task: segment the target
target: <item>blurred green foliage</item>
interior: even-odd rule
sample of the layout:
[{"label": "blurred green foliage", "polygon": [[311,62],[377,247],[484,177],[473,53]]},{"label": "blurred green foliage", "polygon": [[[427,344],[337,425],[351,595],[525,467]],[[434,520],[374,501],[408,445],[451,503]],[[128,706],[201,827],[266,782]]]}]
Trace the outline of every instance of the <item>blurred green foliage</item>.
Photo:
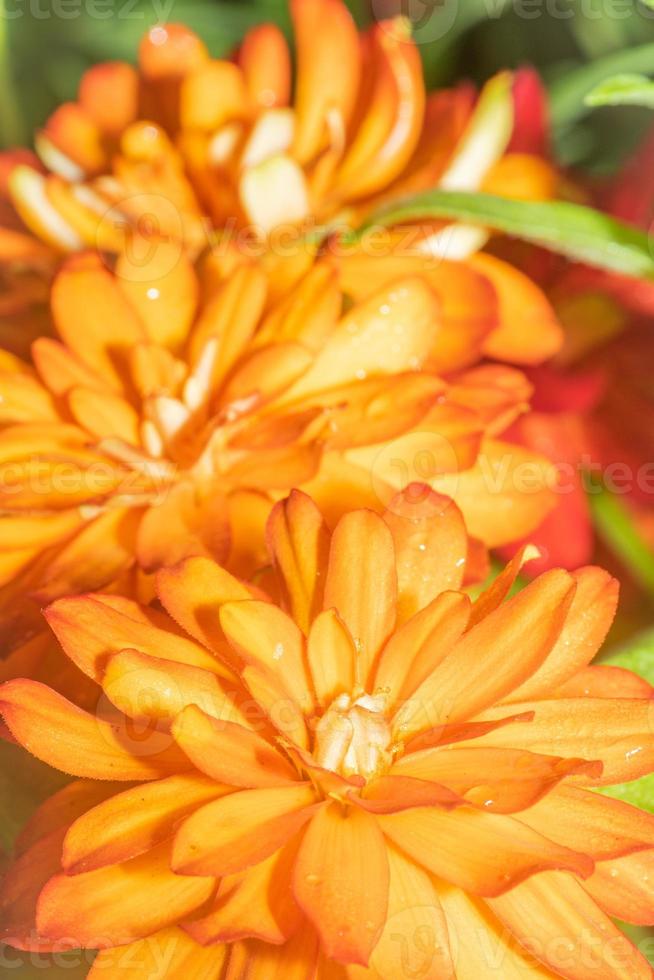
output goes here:
[{"label": "blurred green foliage", "polygon": [[[564,164],[591,166],[597,173],[613,170],[636,143],[651,119],[647,109],[605,107],[593,110],[584,101],[588,93],[604,80],[622,72],[654,72],[654,12],[650,0],[347,0],[360,26],[387,14],[406,12],[412,19],[431,88],[465,76],[481,82],[499,68],[533,64],[541,70],[550,88],[557,151]],[[3,146],[29,144],[33,132],[57,104],[73,96],[84,68],[102,59],[134,59],[139,39],[147,27],[162,21],[182,21],[199,32],[215,55],[228,53],[252,24],[270,19],[289,32],[287,0],[0,0],[0,142]]]}]

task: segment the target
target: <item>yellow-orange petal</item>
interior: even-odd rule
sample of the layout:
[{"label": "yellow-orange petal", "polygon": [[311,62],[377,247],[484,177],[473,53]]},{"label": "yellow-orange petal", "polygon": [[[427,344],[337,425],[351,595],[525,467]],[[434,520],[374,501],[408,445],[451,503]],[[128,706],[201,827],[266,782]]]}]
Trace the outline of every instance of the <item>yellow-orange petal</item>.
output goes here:
[{"label": "yellow-orange petal", "polygon": [[213,132],[230,120],[248,114],[248,94],[243,73],[237,65],[225,60],[208,60],[186,76],[182,83],[180,93],[180,124],[183,129],[196,129]]},{"label": "yellow-orange petal", "polygon": [[317,616],[310,628],[307,647],[307,656],[317,700],[322,706],[328,706],[334,698],[343,693],[349,694],[355,688],[357,651],[353,638],[343,621],[334,608],[324,611]]},{"label": "yellow-orange petal", "polygon": [[377,656],[394,628],[396,616],[397,581],[393,540],[390,530],[381,518],[372,512],[360,510],[346,514],[339,522],[332,537],[324,594],[324,609],[334,608],[342,618],[357,646],[357,677],[365,689]]},{"label": "yellow-orange petal", "polygon": [[139,48],[139,65],[142,72],[150,80],[180,77],[201,65],[208,57],[205,45],[191,30],[180,24],[172,23],[152,27],[142,38]]},{"label": "yellow-orange petal", "polygon": [[[514,813],[530,807],[568,776],[579,773],[592,774],[601,773],[601,762],[593,763],[577,759],[562,759],[519,750],[453,746],[449,750],[428,749],[403,756],[390,770],[391,775],[403,775],[423,780],[433,780],[446,786],[469,802],[490,812],[503,813]],[[547,827],[539,827],[540,832],[546,835]]]},{"label": "yellow-orange petal", "polygon": [[296,899],[319,933],[326,955],[338,962],[356,963],[366,966],[385,923],[388,904],[389,868],[385,842],[375,818],[358,808],[344,809],[340,803],[331,803],[320,810],[312,820],[302,840],[294,872],[294,892]]},{"label": "yellow-orange petal", "polygon": [[576,849],[582,849],[598,862],[654,847],[654,816],[632,805],[574,785],[563,784],[540,800],[520,817],[540,833],[551,834],[553,839]]},{"label": "yellow-orange petal", "polygon": [[177,743],[197,768],[219,782],[238,788],[259,788],[283,786],[298,779],[296,771],[272,745],[256,732],[239,724],[209,716],[195,704],[189,704],[177,717],[172,726],[172,732]]},{"label": "yellow-orange petal", "polygon": [[245,721],[228,694],[225,686],[214,672],[186,664],[175,663],[168,659],[157,658],[130,648],[109,657],[102,680],[102,685],[105,695],[123,714],[136,719],[150,719],[154,721],[172,721],[190,704],[202,706],[203,710],[212,717],[235,722]]},{"label": "yellow-orange petal", "polygon": [[321,513],[311,499],[300,491],[293,490],[287,499],[276,504],[271,512],[266,531],[266,538],[276,572],[281,579],[282,597],[289,611],[305,634],[320,609],[329,549],[329,535]]},{"label": "yellow-orange petal", "polygon": [[103,132],[116,137],[137,117],[139,76],[133,66],[125,62],[114,61],[94,65],[83,74],[79,88],[79,102],[87,114]]},{"label": "yellow-orange petal", "polygon": [[288,105],[291,87],[291,67],[289,50],[284,36],[275,24],[262,24],[247,32],[238,54],[238,62],[243,72],[247,88],[251,101],[262,108]]},{"label": "yellow-orange petal", "polygon": [[383,649],[375,676],[374,687],[386,691],[389,710],[399,701],[408,699],[448,654],[467,627],[471,602],[466,595],[458,592],[445,592],[438,596],[427,606],[411,618],[399,629],[394,632]]},{"label": "yellow-orange petal", "polygon": [[244,790],[204,806],[183,822],[176,834],[173,851],[172,866],[184,875],[227,875],[239,872],[266,859],[289,841],[315,813],[316,795],[310,784],[303,783],[284,787]]},{"label": "yellow-orange petal", "polygon": [[467,534],[461,513],[452,501],[435,493],[425,484],[413,483],[391,500],[383,516],[393,536],[398,580],[398,598],[397,615],[398,623],[402,624],[425,607],[442,592],[459,589],[463,581],[467,551]]},{"label": "yellow-orange petal", "polygon": [[[556,871],[534,876],[510,892],[489,901],[490,908],[519,941],[557,974],[563,971],[568,980],[588,980],[592,977],[605,975],[615,980],[644,980],[651,977],[651,968],[637,950],[585,892],[583,886],[571,876]],[[534,916],[538,922],[538,945],[534,945]]]},{"label": "yellow-orange petal", "polygon": [[31,349],[33,359],[37,372],[48,389],[55,395],[65,394],[69,389],[80,386],[89,389],[110,391],[111,389],[104,378],[59,341],[49,337],[39,337],[34,342]]},{"label": "yellow-orange petal", "polygon": [[59,336],[87,367],[95,371],[114,388],[123,391],[125,379],[120,369],[120,360],[126,360],[131,346],[146,339],[140,320],[120,291],[115,281],[98,256],[89,252],[70,258],[58,274],[52,289],[52,313]]},{"label": "yellow-orange petal", "polygon": [[527,562],[539,556],[538,549],[528,544],[521,547],[514,556],[475,601],[471,609],[470,626],[474,625],[482,620],[508,597],[523,566]]},{"label": "yellow-orange petal", "polygon": [[157,590],[159,598],[167,611],[180,626],[200,643],[224,656],[226,644],[218,616],[220,606],[227,602],[246,600],[253,597],[251,589],[212,560],[204,557],[191,557],[174,566],[162,569],[157,574]]},{"label": "yellow-orange petal", "polygon": [[173,631],[169,619],[156,611],[136,605],[128,610],[115,608],[109,596],[97,595],[61,598],[45,611],[46,618],[68,656],[89,676],[100,682],[108,657],[126,648],[133,648],[157,658],[190,665],[224,675],[230,676],[216,659],[201,645]]},{"label": "yellow-orange petal", "polygon": [[[553,570],[539,577],[520,593],[493,612],[464,635],[394,717],[394,729],[406,738],[420,731],[446,722],[450,723],[467,719],[506,696],[541,664],[558,638],[574,593],[574,581],[568,573],[561,570]],[[578,755],[585,757],[583,753],[554,753],[549,754]]]},{"label": "yellow-orange petal", "polygon": [[432,806],[448,809],[461,805],[466,802],[448,787],[427,779],[415,778],[392,770],[387,774],[376,778],[358,793],[350,791],[347,796],[354,804],[373,814],[393,813],[412,808]]},{"label": "yellow-orange petal", "polygon": [[310,712],[314,699],[306,658],[304,638],[293,620],[276,606],[256,600],[225,603],[219,613],[221,626],[229,643],[244,663],[276,674],[285,690],[305,712]]},{"label": "yellow-orange petal", "polygon": [[88,975],[89,980],[141,980],[144,974],[151,980],[165,980],[166,975],[186,977],[190,980],[222,980],[224,966],[229,956],[228,946],[221,945],[204,948],[178,927],[169,927],[128,945],[101,950],[95,958]]},{"label": "yellow-orange petal", "polygon": [[574,697],[637,698],[643,698],[648,699],[654,697],[654,688],[643,678],[629,670],[608,665],[594,665],[583,668],[559,686],[552,692],[554,696],[566,698]]},{"label": "yellow-orange petal", "polygon": [[7,681],[0,689],[0,709],[6,723],[14,738],[34,755],[51,766],[69,774],[88,778],[123,781],[156,779],[190,768],[185,756],[172,742],[170,736],[160,733],[150,733],[146,744],[126,726],[111,723],[82,710],[43,684],[29,680]]},{"label": "yellow-orange petal", "polygon": [[559,350],[563,341],[563,333],[554,311],[541,289],[523,273],[499,259],[484,253],[478,253],[466,259],[472,268],[482,273],[493,284],[499,304],[499,325],[487,338],[484,345],[485,352],[490,357],[516,364],[537,364],[549,358]]},{"label": "yellow-orange petal", "polygon": [[[403,852],[432,873],[477,895],[489,896],[502,894],[530,876],[549,869],[565,869],[583,877],[589,876],[593,869],[592,859],[556,844],[509,816],[488,813],[468,807],[458,807],[452,811],[433,808],[412,809],[377,817],[383,831]],[[465,847],[460,846],[465,839]]]},{"label": "yellow-orange petal", "polygon": [[237,874],[227,876],[220,882],[212,908],[206,916],[186,924],[185,929],[196,941],[205,945],[251,938],[274,944],[284,943],[295,933],[301,923],[301,913],[293,897],[291,886],[292,869],[297,852],[297,839],[293,841],[260,863]]},{"label": "yellow-orange petal", "polygon": [[510,708],[514,711],[535,713],[532,721],[517,728],[507,738],[506,731],[499,727],[482,736],[483,744],[522,748],[545,754],[580,757],[590,760],[602,760],[604,768],[601,778],[590,780],[591,785],[610,785],[632,780],[651,772],[654,761],[654,748],[653,703],[644,699],[570,698],[551,700],[518,702],[484,711],[477,720],[489,721],[496,719]]},{"label": "yellow-orange petal", "polygon": [[136,411],[127,400],[118,395],[108,392],[97,391],[82,387],[73,387],[68,394],[68,405],[77,423],[99,439],[117,437],[132,445],[139,445],[139,417]]},{"label": "yellow-orange petal", "polygon": [[173,350],[178,350],[186,340],[197,307],[199,287],[193,267],[180,243],[157,240],[146,242],[141,248],[146,250],[145,255],[133,244],[121,253],[116,264],[116,280],[121,291],[140,318],[150,341]]},{"label": "yellow-orange petal", "polygon": [[[291,5],[297,49],[297,75],[295,97],[295,108],[297,116],[297,127],[293,149],[294,154],[301,164],[308,163],[327,142],[327,120],[330,113],[337,116],[341,126],[346,126],[353,110],[359,83],[360,59],[359,39],[355,25],[347,8],[336,0],[294,0]],[[339,65],[339,71],[334,71],[334,65]]]},{"label": "yellow-orange petal", "polygon": [[162,845],[125,863],[72,876],[58,875],[50,880],[41,893],[37,908],[37,928],[46,938],[71,940],[78,948],[105,948],[130,943],[178,921],[202,906],[211,896],[216,886],[214,878],[176,875],[170,868],[170,845]]},{"label": "yellow-orange petal", "polygon": [[598,863],[593,874],[584,884],[584,888],[606,914],[623,921],[642,926],[654,925],[654,851],[649,850]]},{"label": "yellow-orange petal", "polygon": [[65,873],[76,875],[111,865],[120,864],[148,851],[172,837],[178,822],[196,808],[230,791],[202,774],[188,773],[173,776],[128,789],[93,807],[74,821],[65,836],[61,863]]},{"label": "yellow-orange petal", "polygon": [[165,565],[172,565],[192,555],[206,555],[220,560],[226,558],[229,550],[230,532],[226,511],[225,499],[215,486],[198,486],[189,479],[178,481],[172,486],[160,503],[147,509],[140,523],[136,550],[139,563],[148,571],[153,571]]},{"label": "yellow-orange petal", "polygon": [[509,701],[522,701],[547,696],[554,689],[588,664],[593,659],[603,643],[614,618],[618,602],[619,582],[601,568],[590,566],[572,573],[576,586],[575,594],[560,635],[545,661],[522,685],[512,692]]}]

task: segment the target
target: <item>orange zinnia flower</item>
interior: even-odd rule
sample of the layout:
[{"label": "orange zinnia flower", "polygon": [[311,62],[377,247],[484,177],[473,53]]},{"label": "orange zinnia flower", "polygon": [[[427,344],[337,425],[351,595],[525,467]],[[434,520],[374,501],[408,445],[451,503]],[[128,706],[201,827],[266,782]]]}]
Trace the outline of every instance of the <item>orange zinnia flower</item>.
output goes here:
[{"label": "orange zinnia flower", "polygon": [[[292,293],[270,304],[268,280],[258,265],[241,265],[221,280],[203,272],[202,289],[191,261],[173,243],[144,241],[143,262],[123,252],[113,273],[92,252],[71,256],[54,283],[51,305],[59,339],[40,337],[32,347],[35,369],[5,352],[0,363],[0,617],[13,647],[41,620],[32,598],[42,603],[64,594],[102,588],[137,563],[146,572],[193,554],[207,554],[248,575],[264,561],[263,529],[273,502],[295,486],[311,486],[333,520],[356,502],[379,510],[415,471],[460,500],[472,533],[489,546],[502,545],[536,526],[552,503],[546,464],[493,438],[526,408],[529,390],[518,371],[497,365],[472,365],[482,354],[480,343],[460,346],[461,325],[488,316],[489,283],[473,272],[449,279],[447,268],[431,280],[404,276],[360,294],[347,312],[334,270],[317,264]],[[527,489],[520,475],[527,466]],[[464,297],[466,284],[477,292]],[[542,330],[549,331],[546,308]]]},{"label": "orange zinnia flower", "polygon": [[[141,42],[138,70],[125,63],[99,64],[84,74],[77,102],[62,104],[34,139],[40,159],[21,150],[0,155],[0,265],[15,303],[43,312],[43,281],[51,277],[63,254],[90,247],[117,253],[132,230],[183,242],[193,260],[205,248],[231,239],[236,246],[275,252],[275,244],[287,250],[307,229],[356,225],[381,200],[433,186],[462,190],[483,189],[508,196],[538,198],[554,196],[558,178],[548,161],[508,151],[513,119],[512,76],[506,72],[491,81],[477,100],[470,85],[426,96],[419,54],[403,18],[379,23],[360,36],[342,0],[294,0],[290,7],[295,28],[297,73],[291,95],[291,56],[280,29],[266,23],[249,32],[234,60],[212,60],[201,40],[181,25],[155,26]],[[462,259],[482,246],[488,236],[482,229],[458,226],[441,239],[439,223],[424,229],[425,249]],[[24,352],[15,319],[0,322],[0,344]]]},{"label": "orange zinnia flower", "polygon": [[[115,962],[111,947],[132,943],[135,952],[177,936],[179,956],[196,970],[236,958],[231,976],[364,977],[395,979],[402,974],[403,945],[424,928],[431,937],[432,977],[478,978],[493,972],[492,950],[499,951],[501,976],[646,978],[652,971],[608,916],[650,923],[654,877],[654,816],[591,791],[654,769],[651,687],[627,671],[589,666],[614,616],[618,584],[599,568],[547,572],[511,599],[507,597],[525,554],[515,559],[474,604],[462,590],[467,550],[465,525],[454,503],[414,484],[395,499],[382,517],[364,509],[345,514],[331,535],[314,503],[298,491],[275,507],[267,527],[272,568],[257,588],[246,586],[205,557],[190,558],[158,575],[158,597],[170,617],[124,599],[90,596],[63,598],[48,609],[48,619],[70,657],[103,687],[104,702],[94,718],[35,681],[15,680],[0,688],[3,716],[14,737],[42,760],[81,778],[45,805],[23,836],[23,853],[4,880],[3,936],[18,948],[49,948],[59,942],[106,949],[97,967]],[[178,924],[196,944],[169,932]],[[138,784],[120,792],[120,781]]]}]

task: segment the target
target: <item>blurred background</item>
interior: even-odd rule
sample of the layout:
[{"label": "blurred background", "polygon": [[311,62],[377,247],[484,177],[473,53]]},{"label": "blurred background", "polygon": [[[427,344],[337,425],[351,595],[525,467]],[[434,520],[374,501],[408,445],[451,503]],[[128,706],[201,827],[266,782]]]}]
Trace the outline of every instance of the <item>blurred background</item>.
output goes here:
[{"label": "blurred background", "polygon": [[[531,64],[541,71],[551,93],[554,130],[559,159],[563,164],[581,166],[602,174],[610,173],[633,147],[650,119],[650,110],[639,107],[588,109],[583,97],[602,79],[626,72],[654,73],[654,0],[388,0],[348,0],[358,24],[399,13],[411,18],[431,88],[467,77],[482,81],[499,68]],[[35,0],[0,0],[0,142],[3,147],[29,144],[33,131],[56,105],[74,95],[81,74],[90,64],[107,59],[134,59],[140,35],[150,25],[164,21],[182,21],[201,34],[215,56],[229,52],[252,24],[271,19],[290,35],[286,0]]]}]

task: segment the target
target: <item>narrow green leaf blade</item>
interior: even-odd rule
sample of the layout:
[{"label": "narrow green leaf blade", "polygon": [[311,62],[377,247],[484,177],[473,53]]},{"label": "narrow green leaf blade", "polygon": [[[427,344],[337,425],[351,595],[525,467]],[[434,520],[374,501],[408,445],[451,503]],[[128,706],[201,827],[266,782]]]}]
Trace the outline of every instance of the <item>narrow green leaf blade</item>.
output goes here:
[{"label": "narrow green leaf blade", "polygon": [[654,108],[654,84],[647,76],[639,74],[620,74],[605,80],[589,92],[585,98],[586,105],[593,107],[607,106],[632,105]]},{"label": "narrow green leaf blade", "polygon": [[654,554],[642,537],[632,517],[621,496],[611,492],[602,486],[594,484],[588,497],[594,524],[598,534],[605,543],[623,563],[634,579],[646,591],[654,597]]},{"label": "narrow green leaf blade", "polygon": [[432,190],[392,202],[373,213],[358,234],[380,225],[385,226],[431,218],[445,219],[483,226],[535,243],[574,260],[615,272],[640,278],[654,279],[654,260],[648,235],[593,209],[566,202],[534,202],[509,199],[488,194]]}]

